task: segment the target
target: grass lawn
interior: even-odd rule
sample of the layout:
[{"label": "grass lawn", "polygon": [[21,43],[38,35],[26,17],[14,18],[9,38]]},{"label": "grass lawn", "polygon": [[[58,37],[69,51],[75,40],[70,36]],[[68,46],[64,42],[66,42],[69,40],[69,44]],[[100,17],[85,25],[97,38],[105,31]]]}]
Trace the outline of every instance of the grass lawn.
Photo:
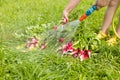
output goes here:
[{"label": "grass lawn", "polygon": [[[28,27],[35,26],[39,25],[39,29],[49,30],[52,26],[47,26],[48,22],[52,25],[58,24],[60,19],[61,19],[62,11],[67,3],[69,1],[67,0],[0,0],[0,80],[120,80],[120,42],[118,39],[118,44],[114,46],[108,46],[105,40],[101,40],[98,44],[94,39],[94,38],[100,29],[102,24],[103,19],[106,8],[102,8],[101,10],[95,12],[83,22],[76,33],[74,40],[80,42],[74,47],[78,47],[82,49],[87,48],[91,49],[91,56],[90,58],[83,61],[81,62],[77,57],[76,59],[72,57],[67,55],[63,56],[53,51],[48,50],[44,50],[42,51],[38,49],[33,51],[25,52],[19,51],[21,50],[16,49],[17,46],[24,43],[28,37],[20,37],[19,34],[23,33],[24,36],[27,36],[24,34]],[[71,13],[69,16],[70,20],[71,21],[76,19],[86,11],[94,2],[94,0],[83,0]],[[120,8],[119,10],[115,16],[115,25],[117,24],[118,20],[117,18],[120,12]],[[111,37],[114,33],[112,27],[109,30]],[[41,25],[46,25],[46,28]],[[17,32],[18,36],[15,36]],[[87,42],[91,40],[89,43]]]}]

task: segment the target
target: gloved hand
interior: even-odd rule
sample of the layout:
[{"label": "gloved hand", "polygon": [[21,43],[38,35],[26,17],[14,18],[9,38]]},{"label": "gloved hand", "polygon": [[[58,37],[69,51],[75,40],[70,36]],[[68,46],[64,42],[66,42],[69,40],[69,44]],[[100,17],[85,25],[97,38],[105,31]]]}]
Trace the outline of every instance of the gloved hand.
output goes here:
[{"label": "gloved hand", "polygon": [[100,30],[97,36],[98,39],[103,39],[107,37],[109,36],[101,31]]}]

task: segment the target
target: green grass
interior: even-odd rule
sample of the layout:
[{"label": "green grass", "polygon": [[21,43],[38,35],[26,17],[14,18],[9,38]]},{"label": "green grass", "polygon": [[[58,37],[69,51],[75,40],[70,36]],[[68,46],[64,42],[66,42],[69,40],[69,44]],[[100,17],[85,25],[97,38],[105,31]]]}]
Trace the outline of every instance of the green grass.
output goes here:
[{"label": "green grass", "polygon": [[[62,11],[67,3],[68,0],[67,1],[63,0],[0,0],[0,53],[0,80],[120,80],[120,54],[120,44],[117,45],[112,47],[106,45],[106,42],[103,40],[96,44],[94,39],[95,35],[94,33],[98,33],[99,29],[100,30],[103,19],[105,8],[101,9],[102,10],[97,11],[85,20],[78,29],[75,40],[80,40],[79,44],[75,45],[81,48],[81,49],[85,48],[89,48],[91,51],[91,58],[88,59],[82,62],[78,59],[74,59],[73,57],[67,55],[63,56],[57,53],[48,50],[44,51],[38,50],[27,52],[20,52],[22,51],[16,49],[16,46],[25,42],[26,39],[22,38],[16,38],[15,35],[16,32],[20,33],[24,33],[27,27],[39,25],[42,28],[41,24],[45,24],[50,23],[53,25],[58,24],[59,20],[61,19]],[[71,21],[72,20],[76,19],[85,12],[85,10],[89,8],[93,3],[95,1],[91,0],[91,1],[87,0],[86,1],[82,1],[71,13],[69,17]],[[110,28],[109,33],[113,35],[112,28]],[[115,24],[117,24],[117,20],[115,17]],[[90,44],[88,44],[89,39],[91,40]],[[51,27],[47,28],[48,29]]]}]

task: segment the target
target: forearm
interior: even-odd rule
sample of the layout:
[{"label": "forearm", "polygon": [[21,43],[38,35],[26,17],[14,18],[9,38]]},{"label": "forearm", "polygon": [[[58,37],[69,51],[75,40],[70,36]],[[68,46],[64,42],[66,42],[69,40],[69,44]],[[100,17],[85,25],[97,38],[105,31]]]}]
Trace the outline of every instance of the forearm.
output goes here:
[{"label": "forearm", "polygon": [[103,25],[102,30],[105,34],[110,25],[112,21],[114,14],[119,2],[119,0],[111,0],[109,4],[106,12],[105,15],[103,23],[102,27]]},{"label": "forearm", "polygon": [[119,22],[116,30],[119,36],[120,36],[120,16],[119,18]]},{"label": "forearm", "polygon": [[64,10],[68,12],[69,14],[70,10],[71,12],[73,8],[78,5],[81,0],[69,0],[69,2],[65,8]]}]

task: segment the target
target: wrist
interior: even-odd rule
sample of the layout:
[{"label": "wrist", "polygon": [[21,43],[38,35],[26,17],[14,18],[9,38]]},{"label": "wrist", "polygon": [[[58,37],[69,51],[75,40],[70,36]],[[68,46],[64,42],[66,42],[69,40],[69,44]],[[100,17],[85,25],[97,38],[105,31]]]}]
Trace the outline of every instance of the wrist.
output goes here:
[{"label": "wrist", "polygon": [[64,13],[68,13],[69,14],[71,10],[66,8],[63,10]]}]

